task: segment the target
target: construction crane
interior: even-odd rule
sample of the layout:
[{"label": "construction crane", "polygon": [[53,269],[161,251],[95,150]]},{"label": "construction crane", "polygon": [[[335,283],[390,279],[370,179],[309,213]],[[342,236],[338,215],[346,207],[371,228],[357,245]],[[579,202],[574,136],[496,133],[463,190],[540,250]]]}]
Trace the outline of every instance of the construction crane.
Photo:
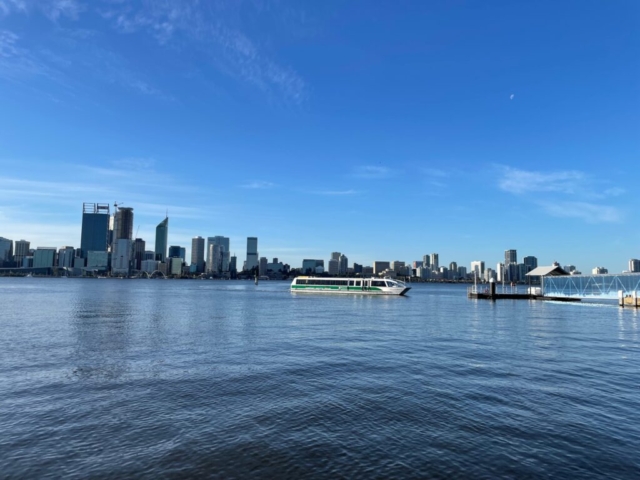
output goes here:
[{"label": "construction crane", "polygon": [[119,205],[124,205],[124,203],[120,202],[122,203],[118,203],[114,201],[114,206],[116,209],[116,211]]}]

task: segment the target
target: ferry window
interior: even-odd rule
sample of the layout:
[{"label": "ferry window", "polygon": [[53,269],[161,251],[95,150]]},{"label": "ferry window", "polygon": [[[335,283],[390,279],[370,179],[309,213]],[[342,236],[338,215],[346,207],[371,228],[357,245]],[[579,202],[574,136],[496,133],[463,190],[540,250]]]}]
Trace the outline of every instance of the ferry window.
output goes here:
[{"label": "ferry window", "polygon": [[372,286],[381,287],[385,287],[386,285],[385,281],[377,280],[373,280],[371,283]]},{"label": "ferry window", "polygon": [[337,283],[335,284],[344,286],[348,285],[348,281],[346,280],[339,280],[335,282]]},{"label": "ferry window", "polygon": [[362,282],[361,280],[357,280],[355,283],[355,285],[359,287],[362,286]]},{"label": "ferry window", "polygon": [[387,281],[386,284],[388,287],[393,287],[397,285],[393,282]]},{"label": "ferry window", "polygon": [[297,279],[296,284],[301,285],[305,285],[307,284],[307,280],[305,279]]},{"label": "ferry window", "polygon": [[354,286],[354,281],[352,280],[349,281],[349,286]]}]

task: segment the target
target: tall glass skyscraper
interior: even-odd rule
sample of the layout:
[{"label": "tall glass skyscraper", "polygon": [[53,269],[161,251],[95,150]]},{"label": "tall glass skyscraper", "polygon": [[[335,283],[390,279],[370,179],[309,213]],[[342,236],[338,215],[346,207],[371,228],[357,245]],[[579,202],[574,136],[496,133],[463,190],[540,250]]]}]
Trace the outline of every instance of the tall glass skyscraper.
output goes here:
[{"label": "tall glass skyscraper", "polygon": [[245,265],[245,270],[248,271],[255,267],[259,267],[258,250],[258,237],[247,237],[247,253]]},{"label": "tall glass skyscraper", "polygon": [[156,228],[155,247],[155,260],[162,262],[166,260],[167,255],[168,235],[168,215],[163,221],[158,224]]},{"label": "tall glass skyscraper", "polygon": [[83,203],[82,227],[81,232],[81,256],[86,259],[89,251],[93,251],[106,252],[108,247],[109,225],[110,213],[109,204],[99,203]]}]

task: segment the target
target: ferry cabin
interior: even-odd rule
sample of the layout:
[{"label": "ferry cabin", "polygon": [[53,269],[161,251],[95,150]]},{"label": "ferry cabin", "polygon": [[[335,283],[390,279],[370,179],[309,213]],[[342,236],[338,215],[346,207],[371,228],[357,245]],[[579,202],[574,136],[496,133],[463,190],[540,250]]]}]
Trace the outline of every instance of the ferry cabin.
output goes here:
[{"label": "ferry cabin", "polygon": [[290,291],[301,292],[321,293],[362,294],[403,295],[410,289],[402,282],[387,278],[382,279],[376,278],[361,279],[347,278],[334,278],[304,277],[296,277],[292,282]]}]

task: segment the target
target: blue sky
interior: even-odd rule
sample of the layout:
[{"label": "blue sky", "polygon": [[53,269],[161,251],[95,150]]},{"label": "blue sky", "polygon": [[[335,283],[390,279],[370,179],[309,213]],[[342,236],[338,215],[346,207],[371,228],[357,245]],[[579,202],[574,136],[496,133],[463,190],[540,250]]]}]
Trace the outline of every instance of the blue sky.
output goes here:
[{"label": "blue sky", "polygon": [[0,0],[0,236],[30,240],[34,246],[80,245],[81,202],[121,202],[134,208],[136,228],[152,247],[155,226],[169,209],[169,243],[189,247],[191,236],[229,235],[233,251],[244,260],[246,236],[258,236],[260,256],[277,257],[297,267],[303,258],[328,258],[331,251],[343,251],[351,260],[370,265],[373,260],[414,260],[438,251],[441,263],[485,260],[491,266],[503,258],[504,249],[517,248],[520,257],[535,254],[543,265],[556,260],[587,271],[599,264],[621,272],[631,257],[640,257],[638,182],[640,175],[640,1],[451,1],[339,1],[305,2],[282,0],[226,1],[148,0]]}]

